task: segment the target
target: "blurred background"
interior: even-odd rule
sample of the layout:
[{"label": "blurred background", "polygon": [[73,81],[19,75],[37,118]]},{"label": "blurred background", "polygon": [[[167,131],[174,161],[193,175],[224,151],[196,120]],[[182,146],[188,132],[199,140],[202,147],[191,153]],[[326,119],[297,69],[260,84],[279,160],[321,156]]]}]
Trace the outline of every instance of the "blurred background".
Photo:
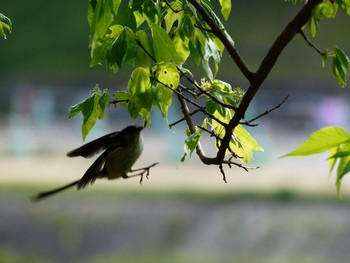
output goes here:
[{"label": "blurred background", "polygon": [[[13,31],[6,40],[0,39],[0,262],[345,262],[350,256],[349,198],[350,190],[349,178],[345,178],[342,190],[344,200],[337,200],[334,175],[328,177],[327,155],[298,158],[277,159],[297,147],[312,131],[327,125],[339,125],[349,130],[349,90],[338,88],[329,62],[323,70],[320,56],[297,35],[281,56],[276,66],[254,100],[248,115],[253,117],[277,105],[287,94],[290,98],[281,108],[259,120],[259,126],[249,130],[266,152],[256,154],[252,165],[261,167],[248,173],[235,167],[226,170],[228,183],[223,183],[218,167],[208,167],[201,164],[195,154],[184,163],[179,162],[183,152],[184,127],[180,125],[170,130],[159,114],[154,112],[151,127],[144,132],[145,142],[144,154],[135,166],[141,166],[156,162],[161,164],[151,170],[150,178],[141,185],[137,179],[108,182],[100,181],[82,193],[72,190],[39,203],[30,203],[28,196],[79,179],[90,164],[91,160],[66,158],[65,153],[81,144],[81,116],[68,120],[68,108],[87,97],[96,83],[112,92],[125,88],[131,68],[125,67],[118,76],[112,75],[104,66],[89,68],[87,0],[68,1],[39,0],[29,1],[2,1],[0,11],[12,19]],[[235,41],[236,47],[251,68],[256,69],[272,43],[299,8],[281,1],[252,1],[247,4],[243,1],[233,1],[232,15],[226,26]],[[322,50],[338,45],[350,54],[349,18],[341,14],[336,20],[321,23],[313,43]],[[130,120],[124,108],[111,106],[107,109],[105,119],[97,124],[88,137],[88,141],[109,132],[121,129],[130,124],[140,124],[141,120]],[[228,57],[225,55],[218,78],[245,89],[248,85]],[[178,120],[182,115],[174,105],[169,116],[169,123]],[[214,151],[204,143],[205,149],[210,154]],[[202,73],[199,69],[194,74],[199,78]]]}]

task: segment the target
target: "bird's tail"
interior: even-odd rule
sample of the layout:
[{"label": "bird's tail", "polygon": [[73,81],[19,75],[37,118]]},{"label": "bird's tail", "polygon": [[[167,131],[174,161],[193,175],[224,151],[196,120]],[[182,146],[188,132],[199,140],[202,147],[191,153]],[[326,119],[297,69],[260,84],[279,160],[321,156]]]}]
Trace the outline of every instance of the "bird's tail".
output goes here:
[{"label": "bird's tail", "polygon": [[40,193],[30,198],[31,200],[31,201],[35,202],[47,197],[51,196],[52,195],[60,192],[70,188],[71,187],[76,186],[79,182],[81,180],[78,180],[71,183],[55,189],[49,191],[43,192]]}]

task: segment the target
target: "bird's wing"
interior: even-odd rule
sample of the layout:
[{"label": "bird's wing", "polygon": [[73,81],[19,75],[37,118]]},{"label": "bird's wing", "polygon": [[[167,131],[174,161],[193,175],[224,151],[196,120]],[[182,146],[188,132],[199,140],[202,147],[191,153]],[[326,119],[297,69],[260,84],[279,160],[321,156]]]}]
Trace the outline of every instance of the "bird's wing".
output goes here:
[{"label": "bird's wing", "polygon": [[120,145],[120,135],[119,137],[120,132],[114,132],[103,136],[88,143],[67,153],[67,156],[72,157],[81,156],[87,158],[91,157],[96,154],[107,148],[109,146],[115,146]]},{"label": "bird's wing", "polygon": [[110,153],[112,149],[109,148],[101,154],[88,169],[83,176],[79,181],[77,184],[77,187],[79,190],[84,188],[88,186],[89,184],[93,184],[98,177],[102,170],[108,154],[110,154]]}]

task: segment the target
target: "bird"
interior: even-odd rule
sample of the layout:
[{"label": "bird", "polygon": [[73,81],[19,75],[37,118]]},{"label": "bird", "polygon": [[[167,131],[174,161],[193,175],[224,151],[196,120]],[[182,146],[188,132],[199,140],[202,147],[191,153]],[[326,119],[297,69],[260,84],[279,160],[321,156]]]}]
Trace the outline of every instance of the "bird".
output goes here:
[{"label": "bird", "polygon": [[[94,183],[96,179],[103,178],[110,180],[121,178],[127,178],[137,176],[141,176],[140,184],[142,181],[143,174],[147,171],[147,177],[150,168],[159,163],[155,163],[145,168],[132,170],[132,167],[142,153],[143,149],[143,145],[142,126],[128,126],[122,130],[107,134],[67,153],[67,157],[74,157],[81,156],[87,158],[91,157],[100,152],[103,151],[102,153],[86,171],[82,178],[64,186],[48,191],[39,193],[31,198],[32,201],[37,201],[55,194],[75,186],[76,186],[79,191]],[[128,173],[131,172],[139,171],[142,170],[140,173],[129,176]]]}]

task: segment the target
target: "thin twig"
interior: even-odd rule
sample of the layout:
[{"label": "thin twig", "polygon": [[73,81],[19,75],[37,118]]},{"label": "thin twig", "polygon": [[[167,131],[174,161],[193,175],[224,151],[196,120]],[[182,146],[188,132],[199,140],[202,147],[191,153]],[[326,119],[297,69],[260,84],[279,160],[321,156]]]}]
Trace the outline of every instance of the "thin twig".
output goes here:
[{"label": "thin twig", "polygon": [[319,55],[324,56],[325,54],[325,53],[319,50],[311,41],[306,35],[304,31],[301,29],[299,32],[300,34],[310,47],[312,47]]},{"label": "thin twig", "polygon": [[175,13],[177,13],[183,11],[183,9],[177,10],[174,9],[171,5],[168,0],[164,0],[164,1],[169,8]]},{"label": "thin twig", "polygon": [[[168,125],[170,129],[174,126],[183,121],[185,121],[185,118],[184,117],[180,119],[179,120],[172,123]],[[188,116],[192,116],[199,112],[201,112],[200,109],[197,109],[192,112],[188,114],[190,115]]]},{"label": "thin twig", "polygon": [[108,103],[113,104],[115,105],[121,102],[129,102],[129,100],[127,99],[123,100],[113,100]]},{"label": "thin twig", "polygon": [[267,115],[273,111],[281,107],[289,97],[289,95],[287,96],[278,104],[274,107],[268,110],[267,110],[254,118],[247,121],[243,121],[239,123],[241,124],[251,126],[256,126],[259,124],[251,124],[251,123],[264,116]]},{"label": "thin twig", "polygon": [[[183,76],[196,88],[213,100],[215,102],[226,108],[234,110],[238,109],[237,108],[231,105],[224,103],[220,101],[208,92],[203,89],[194,81],[189,77],[186,75],[178,68],[178,69],[182,75]],[[199,94],[195,94],[198,96],[199,96]]]}]

